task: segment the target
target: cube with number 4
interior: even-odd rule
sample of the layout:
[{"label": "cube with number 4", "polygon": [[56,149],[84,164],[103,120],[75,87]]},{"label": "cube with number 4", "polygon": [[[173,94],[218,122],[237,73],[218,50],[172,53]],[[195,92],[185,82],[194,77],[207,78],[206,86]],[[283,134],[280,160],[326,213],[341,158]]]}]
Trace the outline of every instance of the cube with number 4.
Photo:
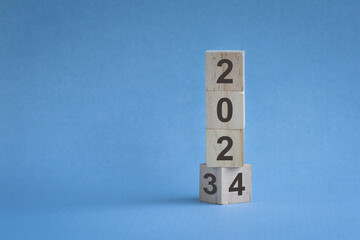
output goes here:
[{"label": "cube with number 4", "polygon": [[223,168],[207,167],[206,164],[200,164],[200,187],[199,191],[200,197],[200,201],[211,203],[220,204],[228,204],[246,202],[251,202],[251,165],[246,163],[243,167],[233,168]]}]

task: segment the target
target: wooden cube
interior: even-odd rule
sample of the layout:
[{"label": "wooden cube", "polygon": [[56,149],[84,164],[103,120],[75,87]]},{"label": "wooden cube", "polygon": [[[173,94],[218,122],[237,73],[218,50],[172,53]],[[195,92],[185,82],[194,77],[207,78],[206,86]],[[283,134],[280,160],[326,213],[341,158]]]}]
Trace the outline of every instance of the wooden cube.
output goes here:
[{"label": "wooden cube", "polygon": [[245,82],[244,73],[244,51],[206,51],[206,91],[244,91]]},{"label": "wooden cube", "polygon": [[243,167],[235,168],[219,168],[207,167],[206,164],[201,164],[200,167],[200,190],[199,188],[200,201],[211,203],[220,204],[228,204],[246,202],[251,202],[251,165],[246,163]]},{"label": "wooden cube", "polygon": [[220,91],[222,92],[210,91],[212,92],[206,91],[206,129],[244,129],[245,123],[245,119],[244,92],[240,92]]},{"label": "wooden cube", "polygon": [[244,164],[244,130],[206,130],[206,163],[208,167],[242,167]]}]

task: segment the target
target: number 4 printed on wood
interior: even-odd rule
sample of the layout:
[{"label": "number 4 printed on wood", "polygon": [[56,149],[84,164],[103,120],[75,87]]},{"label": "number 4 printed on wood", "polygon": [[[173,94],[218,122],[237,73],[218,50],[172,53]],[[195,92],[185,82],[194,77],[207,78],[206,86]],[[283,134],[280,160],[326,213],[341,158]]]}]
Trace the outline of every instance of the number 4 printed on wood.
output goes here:
[{"label": "number 4 printed on wood", "polygon": [[[242,195],[242,192],[245,191],[245,187],[242,184],[242,173],[238,173],[236,177],[232,183],[229,188],[229,192],[236,192],[237,190],[238,194],[238,195]],[[237,186],[235,189],[235,185],[237,184]]]}]

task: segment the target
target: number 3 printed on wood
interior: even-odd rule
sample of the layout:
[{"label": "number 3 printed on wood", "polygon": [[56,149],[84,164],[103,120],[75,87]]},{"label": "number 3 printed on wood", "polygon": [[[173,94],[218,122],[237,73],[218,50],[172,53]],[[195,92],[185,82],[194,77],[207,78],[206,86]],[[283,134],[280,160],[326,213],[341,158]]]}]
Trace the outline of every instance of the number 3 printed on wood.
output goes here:
[{"label": "number 3 printed on wood", "polygon": [[217,192],[217,188],[215,184],[216,180],[216,177],[212,174],[210,173],[208,173],[204,175],[204,179],[211,178],[211,179],[208,183],[212,188],[210,192],[209,189],[204,187],[205,188],[203,188],[206,193],[210,195],[215,194]]}]

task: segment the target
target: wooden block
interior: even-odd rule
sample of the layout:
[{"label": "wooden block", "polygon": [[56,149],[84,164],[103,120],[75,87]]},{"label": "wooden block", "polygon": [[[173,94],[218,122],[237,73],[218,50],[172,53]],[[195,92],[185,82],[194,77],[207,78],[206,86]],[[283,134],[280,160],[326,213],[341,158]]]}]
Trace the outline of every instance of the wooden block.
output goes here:
[{"label": "wooden block", "polygon": [[215,168],[207,167],[206,164],[200,164],[200,190],[199,188],[200,201],[212,203],[217,203],[221,204],[221,193],[220,189],[221,183],[221,169],[223,168]]},{"label": "wooden block", "polygon": [[206,129],[244,129],[245,123],[245,119],[244,92],[228,92],[206,91]]},{"label": "wooden block", "polygon": [[244,91],[245,82],[244,73],[244,59],[245,51],[206,51],[206,91]]},{"label": "wooden block", "polygon": [[208,167],[242,167],[244,164],[244,130],[206,130],[206,163]]},{"label": "wooden block", "polygon": [[217,168],[207,167],[206,164],[201,164],[200,167],[200,190],[199,188],[200,201],[211,203],[220,204],[228,204],[246,202],[251,202],[251,165],[246,163],[243,167],[235,168]]}]

